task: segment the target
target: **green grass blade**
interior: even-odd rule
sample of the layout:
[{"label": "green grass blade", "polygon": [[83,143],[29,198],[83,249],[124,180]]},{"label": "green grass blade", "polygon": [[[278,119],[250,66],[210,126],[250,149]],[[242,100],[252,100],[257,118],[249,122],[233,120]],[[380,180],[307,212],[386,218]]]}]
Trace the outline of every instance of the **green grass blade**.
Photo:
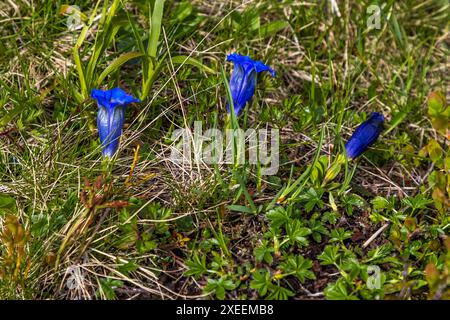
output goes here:
[{"label": "green grass blade", "polygon": [[98,87],[102,83],[105,78],[111,73],[117,70],[125,63],[133,59],[144,56],[144,54],[140,52],[128,52],[118,57],[114,60],[111,63],[100,75],[97,79],[96,84]]},{"label": "green grass blade", "polygon": [[172,57],[172,63],[184,65],[185,64],[194,66],[205,72],[210,73],[216,73],[216,71],[208,67],[199,61],[193,58],[186,56],[181,55],[179,56]]},{"label": "green grass blade", "polygon": [[164,0],[156,0],[151,20],[151,28],[148,49],[148,54],[151,59],[156,59],[157,49],[159,38],[161,31],[162,20],[164,4]]}]

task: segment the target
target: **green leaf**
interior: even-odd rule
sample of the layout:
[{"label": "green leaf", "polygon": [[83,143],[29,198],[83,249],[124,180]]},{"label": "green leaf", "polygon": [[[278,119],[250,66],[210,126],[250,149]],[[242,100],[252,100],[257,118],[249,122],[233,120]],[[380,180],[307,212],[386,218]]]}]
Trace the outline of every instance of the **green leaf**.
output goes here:
[{"label": "green leaf", "polygon": [[307,279],[314,279],[316,278],[313,272],[310,270],[313,264],[311,260],[307,259],[300,255],[290,256],[286,262],[282,263],[280,267],[285,273],[295,275],[300,281],[302,283]]},{"label": "green leaf", "polygon": [[323,209],[324,203],[321,198],[324,192],[324,190],[320,188],[319,189],[311,188],[307,191],[307,192],[300,197],[299,196],[299,201],[306,202],[305,207],[306,212],[311,212],[314,208],[316,206]]},{"label": "green leaf", "polygon": [[147,238],[151,237],[148,235],[145,237],[148,239],[139,240],[136,243],[136,248],[138,252],[142,254],[150,251],[157,248],[158,246],[157,242],[155,240],[151,240]]},{"label": "green leaf", "polygon": [[374,208],[374,209],[381,210],[387,209],[391,207],[391,203],[385,198],[381,196],[377,196],[372,200],[372,204]]},{"label": "green leaf", "polygon": [[427,146],[428,153],[430,157],[433,162],[440,162],[442,159],[443,155],[443,151],[440,145],[436,140],[432,139],[433,140],[430,140]]},{"label": "green leaf", "polygon": [[332,224],[332,225],[336,224],[338,217],[339,217],[337,213],[335,212],[325,212],[321,218],[322,222],[326,222]]},{"label": "green leaf", "polygon": [[273,260],[272,253],[276,250],[273,248],[269,247],[268,248],[266,243],[262,243],[264,244],[261,247],[255,248],[254,253],[257,262],[261,262],[263,261],[269,264],[271,264]]},{"label": "green leaf", "polygon": [[339,229],[334,229],[332,230],[330,235],[331,237],[330,242],[342,242],[347,239],[352,237],[352,233],[351,231],[347,231],[343,228],[337,228]]},{"label": "green leaf", "polygon": [[302,226],[299,220],[294,220],[286,226],[286,232],[289,239],[292,244],[297,243],[301,246],[307,246],[309,242],[308,241],[306,237],[308,235],[312,233],[310,229]]},{"label": "green leaf", "polygon": [[97,33],[92,50],[92,54],[89,59],[85,72],[85,77],[88,88],[93,84],[95,71],[99,63],[100,56],[103,54],[112,43],[120,28],[126,25],[126,21],[119,16],[115,15],[120,4],[120,0],[114,0],[110,7],[107,9],[108,2],[105,1],[102,11],[102,18],[99,23],[99,29],[102,30]]},{"label": "green leaf", "polygon": [[433,200],[428,198],[422,194],[418,194],[417,196],[413,197],[407,197],[403,199],[402,198],[402,203],[410,207],[414,210],[423,209],[427,208],[428,205],[433,203]]},{"label": "green leaf", "polygon": [[295,295],[291,290],[284,288],[280,286],[274,285],[272,284],[270,287],[270,293],[268,297],[266,298],[269,300],[286,300],[290,297],[296,296]]},{"label": "green leaf", "polygon": [[445,96],[441,91],[435,91],[430,93],[428,97],[428,114],[431,118],[432,124],[435,129],[444,134],[447,128],[448,130],[450,123],[450,107],[447,106],[447,102]]},{"label": "green leaf", "polygon": [[155,2],[151,20],[151,27],[149,40],[148,53],[149,57],[156,60],[157,49],[161,28],[163,14],[164,4],[165,0],[156,0]]},{"label": "green leaf", "polygon": [[339,258],[339,247],[330,245],[327,245],[324,250],[322,254],[318,256],[318,258],[321,262],[322,265],[329,265],[337,263],[337,259]]},{"label": "green leaf", "polygon": [[181,55],[179,56],[175,56],[171,58],[172,63],[176,64],[180,64],[184,65],[185,64],[194,66],[205,72],[214,74],[216,71],[208,67],[199,61],[191,57]]},{"label": "green leaf", "polygon": [[191,260],[186,261],[186,265],[188,269],[189,270],[185,271],[185,275],[190,276],[198,277],[206,273],[207,272],[206,261],[206,256],[204,255],[203,254],[201,258],[196,254],[195,252]]},{"label": "green leaf", "polygon": [[387,135],[387,134],[399,125],[408,115],[410,111],[409,107],[404,109],[394,114],[392,117],[389,128],[384,132],[383,136]]},{"label": "green leaf", "polygon": [[342,279],[340,279],[335,283],[327,286],[327,287],[324,291],[325,295],[328,300],[358,300],[358,299],[355,295],[349,294],[345,283]]},{"label": "green leaf", "polygon": [[104,79],[111,73],[117,70],[125,63],[133,59],[144,56],[144,53],[140,52],[128,52],[118,57],[109,64],[107,68],[101,73],[97,80],[97,87],[100,86]]},{"label": "green leaf", "polygon": [[48,230],[49,228],[49,218],[46,214],[38,213],[40,214],[36,214],[32,215],[31,220],[32,224],[31,227],[31,231],[33,235],[40,236],[44,235]]},{"label": "green leaf", "polygon": [[101,280],[100,278],[100,286],[102,291],[106,297],[107,300],[111,300],[116,299],[116,296],[115,289],[118,288],[122,287],[124,284],[122,281],[114,279],[108,278],[104,279],[103,277]]},{"label": "green leaf", "polygon": [[279,206],[274,209],[270,210],[266,215],[269,220],[271,220],[270,228],[277,229],[287,224],[290,220],[290,218],[288,213],[284,208],[284,207]]},{"label": "green leaf", "polygon": [[341,169],[341,163],[338,161],[336,161],[329,167],[325,175],[324,181],[324,185],[325,184],[330,181],[331,181],[340,173]]},{"label": "green leaf", "polygon": [[270,274],[267,269],[259,269],[253,273],[253,279],[250,283],[250,287],[253,289],[258,290],[259,295],[261,296],[265,296],[271,283],[271,279]]},{"label": "green leaf", "polygon": [[312,169],[310,178],[312,182],[316,185],[320,185],[320,184],[323,180],[327,169],[328,163],[328,157],[326,156],[320,156],[320,157],[316,163],[312,166]]},{"label": "green leaf", "polygon": [[219,300],[224,300],[226,291],[234,290],[237,286],[229,279],[227,279],[224,277],[221,278],[216,280],[217,279],[210,279],[212,278],[207,279],[207,284],[204,289],[207,292],[214,292],[216,296]]},{"label": "green leaf", "polygon": [[365,260],[364,263],[373,262],[386,257],[391,254],[392,249],[392,245],[390,244],[386,244],[376,247],[376,248],[369,251],[367,255],[368,259]]},{"label": "green leaf", "polygon": [[328,230],[325,227],[321,222],[317,220],[311,219],[308,223],[308,225],[310,229],[312,232],[312,236],[315,241],[319,243],[320,243],[322,239],[322,235],[326,235],[328,234]]},{"label": "green leaf", "polygon": [[23,103],[19,105],[15,105],[13,109],[9,110],[8,113],[4,114],[2,114],[2,116],[0,119],[0,128],[3,127],[9,123],[12,119],[20,114],[26,109],[27,105],[28,104]]},{"label": "green leaf", "polygon": [[398,44],[402,49],[405,49],[405,32],[401,25],[399,24],[395,14],[393,12],[389,21],[390,23],[391,30],[394,35],[394,37]]},{"label": "green leaf", "polygon": [[270,36],[284,29],[289,26],[289,25],[288,21],[280,20],[276,21],[274,21],[263,25],[260,29],[260,35],[262,38]]},{"label": "green leaf", "polygon": [[1,195],[0,193],[0,209],[6,209],[6,208],[10,209],[15,208],[15,200],[13,197],[6,195]]},{"label": "green leaf", "polygon": [[365,203],[363,199],[359,196],[354,194],[349,194],[351,195],[346,195],[343,197],[343,201],[345,205],[346,213],[351,216],[353,213],[353,208],[356,207],[362,209]]},{"label": "green leaf", "polygon": [[124,274],[127,275],[131,272],[138,270],[139,266],[138,264],[133,261],[128,261],[128,262],[121,264],[118,268],[119,271]]},{"label": "green leaf", "polygon": [[181,22],[191,15],[193,11],[193,8],[192,4],[188,1],[181,1],[177,6],[172,14],[172,19],[176,20],[177,22]]},{"label": "green leaf", "polygon": [[253,210],[252,209],[245,206],[239,205],[229,205],[228,208],[230,211],[241,212],[241,213],[254,214]]},{"label": "green leaf", "polygon": [[446,106],[446,100],[445,96],[442,92],[438,91],[434,91],[433,93],[432,91],[428,97],[428,113],[430,116],[435,117],[439,116],[443,113],[444,113]]}]

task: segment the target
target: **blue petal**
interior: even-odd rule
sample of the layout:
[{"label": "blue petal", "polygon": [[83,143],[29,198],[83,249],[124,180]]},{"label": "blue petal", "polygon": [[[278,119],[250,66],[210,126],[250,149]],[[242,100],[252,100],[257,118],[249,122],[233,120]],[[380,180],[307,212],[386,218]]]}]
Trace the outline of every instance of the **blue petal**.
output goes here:
[{"label": "blue petal", "polygon": [[122,105],[124,106],[134,102],[140,102],[140,100],[128,94],[119,88],[115,88],[109,91],[111,91],[111,102],[116,104],[118,105]]},{"label": "blue petal", "polygon": [[101,90],[93,89],[90,96],[98,102],[98,107],[97,124],[101,143],[104,148],[102,154],[105,156],[112,157],[118,148],[123,124],[125,120],[125,107],[132,102],[138,102],[141,101],[128,94],[119,88],[115,88],[110,90]]},{"label": "blue petal", "polygon": [[373,112],[368,119],[359,126],[355,131],[345,146],[346,150],[346,153],[349,158],[355,159],[360,155],[370,146],[376,141],[383,128],[384,118],[382,114],[375,112]]},{"label": "blue petal", "polygon": [[107,138],[109,134],[109,126],[110,128],[109,121],[108,110],[106,107],[100,106],[99,107],[97,115],[97,125],[101,143],[103,144],[103,143]]},{"label": "blue petal", "polygon": [[233,53],[227,56],[227,61],[231,61],[234,62],[235,66],[241,64],[241,65],[245,65],[247,64],[251,66],[256,69],[257,73],[259,73],[265,71],[269,71],[273,77],[276,75],[275,71],[268,66],[263,63],[264,62],[253,60],[251,57],[237,54],[238,53]]},{"label": "blue petal", "polygon": [[[256,86],[257,78],[257,72],[252,68],[246,70],[246,66],[238,65],[234,69],[230,79],[230,90],[232,95],[234,108],[236,116],[243,110],[245,106],[251,99],[254,94]],[[226,107],[229,109],[229,106]]]},{"label": "blue petal", "polygon": [[118,149],[121,133],[122,135],[122,128],[125,118],[125,107],[120,106],[113,109],[114,110],[108,114],[108,133],[106,137],[101,142],[104,147],[102,155],[112,157]]},{"label": "blue petal", "polygon": [[103,106],[107,108],[110,108],[110,92],[109,90],[103,91],[105,90],[92,89],[91,92],[91,98],[95,99],[97,102],[99,106]]},{"label": "blue petal", "polygon": [[95,99],[99,105],[103,106],[107,108],[113,108],[117,106],[125,106],[133,102],[140,102],[140,100],[128,94],[120,88],[116,88],[108,90],[91,89],[91,98]]},{"label": "blue petal", "polygon": [[[260,61],[254,61],[249,57],[234,53],[227,56],[227,61],[231,61],[234,62],[234,68],[230,80],[230,89],[232,97],[236,116],[238,116],[245,106],[251,99],[255,92],[257,80],[257,75],[259,72],[268,71],[275,77],[275,73],[271,68]],[[230,112],[229,104],[227,104],[227,111]]]}]

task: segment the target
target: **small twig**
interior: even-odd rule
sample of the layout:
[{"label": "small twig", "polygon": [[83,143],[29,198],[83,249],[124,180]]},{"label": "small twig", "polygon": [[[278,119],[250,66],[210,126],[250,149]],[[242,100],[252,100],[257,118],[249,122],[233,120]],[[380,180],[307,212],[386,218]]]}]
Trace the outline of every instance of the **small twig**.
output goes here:
[{"label": "small twig", "polygon": [[388,227],[390,223],[389,222],[385,224],[374,233],[362,246],[362,248],[365,248],[377,237]]},{"label": "small twig", "polygon": [[303,291],[305,292],[308,297],[320,297],[324,296],[324,293],[322,292],[313,293],[311,292],[302,285],[300,283],[299,286],[302,290]]},{"label": "small twig", "polygon": [[84,253],[93,240],[95,235],[99,233],[98,232],[105,219],[112,209],[110,208],[106,208],[103,212],[98,221],[92,234],[91,239],[90,237],[84,245],[82,250],[81,251],[80,256]]},{"label": "small twig", "polygon": [[420,179],[418,188],[426,181],[428,177],[433,171],[435,163],[433,162],[430,166],[429,168],[423,177],[420,178],[422,179]]}]

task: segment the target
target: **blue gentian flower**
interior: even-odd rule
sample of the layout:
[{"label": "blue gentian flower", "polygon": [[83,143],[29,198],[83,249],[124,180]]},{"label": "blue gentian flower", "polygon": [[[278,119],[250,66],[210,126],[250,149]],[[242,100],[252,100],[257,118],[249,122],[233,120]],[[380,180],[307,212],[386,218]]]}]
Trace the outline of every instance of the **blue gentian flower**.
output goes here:
[{"label": "blue gentian flower", "polygon": [[102,156],[112,157],[118,149],[120,136],[122,132],[122,128],[125,118],[125,107],[129,104],[135,102],[140,102],[140,100],[128,94],[118,87],[110,90],[103,90],[93,89],[91,92],[91,97],[97,101],[98,107],[97,124],[101,143],[103,147]]},{"label": "blue gentian flower", "polygon": [[[234,64],[234,68],[230,80],[230,89],[233,100],[235,114],[237,117],[251,99],[254,94],[257,80],[257,74],[264,71],[269,71],[273,77],[276,73],[271,68],[260,61],[255,61],[249,57],[234,53],[227,56],[227,61],[232,61]],[[231,113],[229,103],[227,109],[229,113]]]},{"label": "blue gentian flower", "polygon": [[373,111],[368,119],[359,126],[345,145],[346,151],[347,156],[352,159],[356,158],[360,155],[370,146],[376,141],[383,128],[384,118],[382,114]]}]

